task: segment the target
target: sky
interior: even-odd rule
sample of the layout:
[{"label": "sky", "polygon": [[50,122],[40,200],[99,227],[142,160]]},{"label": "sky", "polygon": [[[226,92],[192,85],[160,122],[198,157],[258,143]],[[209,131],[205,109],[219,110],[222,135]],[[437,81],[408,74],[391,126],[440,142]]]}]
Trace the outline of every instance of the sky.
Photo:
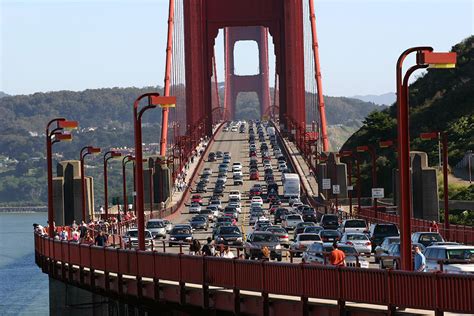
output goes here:
[{"label": "sky", "polygon": [[[96,88],[163,85],[168,8],[168,0],[0,0],[0,90],[12,95],[61,90],[77,91]],[[436,51],[447,51],[458,42],[474,33],[474,0],[315,0],[315,4],[324,95],[345,96],[386,93],[395,91],[395,63],[401,52],[409,47],[421,45],[433,46]],[[254,47],[243,44],[238,50],[237,69],[243,73],[251,73],[257,66],[257,53]],[[223,78],[223,54],[222,35],[216,39],[218,77]],[[270,47],[270,63],[274,63],[273,48]],[[270,66],[270,81],[273,86],[273,67]]]}]

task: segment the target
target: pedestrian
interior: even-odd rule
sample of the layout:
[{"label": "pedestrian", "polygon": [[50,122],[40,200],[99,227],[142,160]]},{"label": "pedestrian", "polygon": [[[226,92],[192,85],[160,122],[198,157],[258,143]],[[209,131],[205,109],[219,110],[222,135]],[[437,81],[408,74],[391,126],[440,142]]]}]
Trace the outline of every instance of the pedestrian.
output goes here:
[{"label": "pedestrian", "polygon": [[164,210],[165,208],[165,204],[163,200],[161,203],[161,210]]},{"label": "pedestrian", "polygon": [[189,250],[189,254],[192,255],[200,255],[201,253],[201,248],[199,240],[195,239],[194,238],[190,246]]},{"label": "pedestrian", "polygon": [[92,238],[90,230],[89,232],[88,230],[85,236],[82,241],[84,243],[89,244],[93,244],[94,242],[93,238]]},{"label": "pedestrian", "polygon": [[426,259],[424,255],[421,251],[418,245],[415,245],[413,248],[415,252],[414,261],[414,270],[418,272],[426,272]]},{"label": "pedestrian", "polygon": [[210,237],[207,238],[207,243],[203,246],[201,251],[202,255],[209,256],[213,256],[215,252],[215,249],[212,240],[212,238]]},{"label": "pedestrian", "polygon": [[78,230],[74,230],[72,233],[72,241],[78,243],[79,243],[80,234]]},{"label": "pedestrian", "polygon": [[345,253],[339,249],[338,248],[337,242],[334,242],[333,245],[333,249],[331,252],[329,257],[331,265],[340,266],[344,266],[346,265],[345,258]]},{"label": "pedestrian", "polygon": [[430,231],[433,232],[439,232],[439,227],[436,221],[433,220],[430,224]]},{"label": "pedestrian", "polygon": [[105,232],[101,230],[95,239],[95,244],[98,246],[106,246],[107,238],[104,233]]},{"label": "pedestrian", "polygon": [[60,240],[66,240],[67,242],[68,238],[68,234],[66,230],[64,230],[66,229],[62,230],[60,236]]},{"label": "pedestrian", "polygon": [[261,250],[262,255],[262,259],[268,261],[270,260],[270,255],[271,253],[268,247],[267,246],[263,246]]},{"label": "pedestrian", "polygon": [[233,259],[235,256],[231,250],[230,250],[229,246],[225,246],[224,249],[224,250],[221,256],[224,258]]}]

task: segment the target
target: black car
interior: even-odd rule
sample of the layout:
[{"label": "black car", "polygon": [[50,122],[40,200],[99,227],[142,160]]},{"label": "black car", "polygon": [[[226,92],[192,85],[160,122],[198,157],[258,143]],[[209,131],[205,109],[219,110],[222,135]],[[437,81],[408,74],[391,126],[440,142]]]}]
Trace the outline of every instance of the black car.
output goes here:
[{"label": "black car", "polygon": [[207,192],[207,186],[204,182],[204,184],[198,184],[196,187],[196,192],[199,193],[203,193]]},{"label": "black car", "polygon": [[301,213],[304,221],[307,222],[317,222],[317,215],[315,210],[311,207],[304,207]]},{"label": "black car", "polygon": [[319,234],[321,238],[324,243],[331,243],[336,242],[340,240],[341,236],[340,232],[336,230],[327,229],[323,229]]},{"label": "black car", "polygon": [[194,216],[190,221],[190,224],[193,229],[201,229],[206,230],[210,227],[209,226],[208,216],[202,215],[196,215],[198,216]]},{"label": "black car", "polygon": [[369,238],[371,242],[372,246],[372,251],[374,251],[376,247],[380,245],[386,237],[397,236],[399,236],[399,232],[397,227],[395,224],[387,223],[385,224],[372,224],[369,229]]},{"label": "black car", "polygon": [[263,255],[262,253],[262,249],[265,245],[270,251],[270,259],[275,260],[281,261],[282,259],[281,246],[279,238],[271,232],[262,231],[252,233],[247,241],[244,245],[245,259],[253,259],[255,258],[262,259]]},{"label": "black car", "polygon": [[232,245],[237,245],[241,246],[243,243],[242,234],[239,228],[235,226],[220,226],[215,233],[215,240],[217,244]]},{"label": "black car", "polygon": [[325,229],[337,229],[339,226],[339,219],[337,215],[331,214],[324,214],[321,219],[320,225]]},{"label": "black car", "polygon": [[221,186],[216,185],[213,191],[215,197],[216,196],[220,196],[224,194],[224,188],[225,187]]},{"label": "black car", "polygon": [[169,240],[169,247],[171,247],[176,244],[180,244],[178,243],[183,242],[191,243],[193,239],[192,231],[190,227],[186,227],[176,227],[171,230]]},{"label": "black car", "polygon": [[296,239],[296,238],[299,234],[303,233],[306,227],[315,226],[317,225],[313,222],[304,221],[306,222],[301,222],[297,224],[294,231],[294,235],[293,239],[297,240]]},{"label": "black car", "polygon": [[284,208],[279,208],[275,211],[274,218],[274,224],[282,223],[282,222],[286,215],[290,213],[290,212],[288,209]]},{"label": "black car", "polygon": [[217,151],[215,155],[217,159],[218,158],[219,160],[219,158],[223,158],[223,153],[221,151]]},{"label": "black car", "polygon": [[216,154],[214,152],[210,152],[208,156],[208,161],[211,162],[216,161]]}]

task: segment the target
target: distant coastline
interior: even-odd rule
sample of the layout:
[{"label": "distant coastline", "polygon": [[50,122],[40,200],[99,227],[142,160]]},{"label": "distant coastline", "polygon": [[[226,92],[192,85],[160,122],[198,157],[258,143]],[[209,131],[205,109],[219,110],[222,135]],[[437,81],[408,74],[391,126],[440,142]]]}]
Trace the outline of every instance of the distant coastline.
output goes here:
[{"label": "distant coastline", "polygon": [[1,206],[0,209],[0,213],[32,213],[43,212],[47,212],[47,206]]}]

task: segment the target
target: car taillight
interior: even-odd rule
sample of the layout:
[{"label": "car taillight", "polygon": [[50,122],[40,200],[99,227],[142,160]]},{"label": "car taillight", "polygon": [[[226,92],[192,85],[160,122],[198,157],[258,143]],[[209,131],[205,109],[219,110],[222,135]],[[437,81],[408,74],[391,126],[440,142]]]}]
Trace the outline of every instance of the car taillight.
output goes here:
[{"label": "car taillight", "polygon": [[353,245],[353,243],[348,241],[348,242],[345,243],[348,245]]},{"label": "car taillight", "polygon": [[280,236],[280,238],[289,238],[289,236],[287,235],[282,235],[284,236]]}]

